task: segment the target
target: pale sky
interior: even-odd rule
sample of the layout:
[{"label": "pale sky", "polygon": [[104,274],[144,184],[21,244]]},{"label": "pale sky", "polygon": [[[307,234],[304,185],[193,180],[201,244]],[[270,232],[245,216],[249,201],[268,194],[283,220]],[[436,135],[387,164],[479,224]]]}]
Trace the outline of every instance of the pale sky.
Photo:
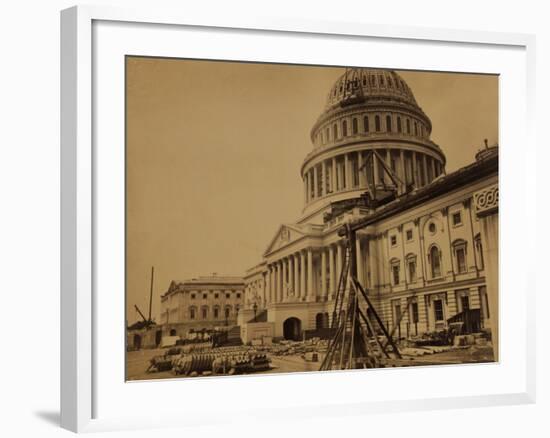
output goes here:
[{"label": "pale sky", "polygon": [[[345,69],[337,68],[143,58],[127,58],[127,316],[130,324],[139,318],[133,308],[135,303],[147,314],[151,265],[155,266],[153,316],[158,319],[161,294],[165,292],[171,280],[182,280],[216,272],[220,275],[243,275],[246,269],[260,262],[262,254],[281,223],[293,222],[300,216],[303,205],[303,187],[299,172],[304,157],[312,148],[309,136],[311,127],[323,109],[327,92]],[[418,102],[433,124],[432,138],[447,156],[447,173],[473,162],[486,137],[491,145],[498,141],[498,78],[494,76],[445,73],[399,72],[411,88]]]}]

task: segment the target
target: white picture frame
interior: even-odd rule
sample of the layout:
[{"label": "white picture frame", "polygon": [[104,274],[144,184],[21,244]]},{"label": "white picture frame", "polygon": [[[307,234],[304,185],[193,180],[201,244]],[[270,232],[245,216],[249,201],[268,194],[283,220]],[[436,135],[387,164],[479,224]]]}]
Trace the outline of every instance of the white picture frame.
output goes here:
[{"label": "white picture frame", "polygon": [[[526,156],[535,149],[532,126],[534,117],[534,36],[527,35],[394,26],[376,26],[364,23],[318,22],[292,18],[284,19],[249,17],[228,20],[213,14],[207,16],[195,15],[193,11],[131,10],[104,7],[80,6],[62,11],[61,16],[61,299],[61,426],[76,432],[203,424],[215,412],[220,422],[246,418],[268,419],[287,414],[295,418],[318,416],[449,408],[529,403],[535,400],[535,379],[534,306],[532,280],[521,283],[515,332],[517,337],[517,366],[509,373],[511,385],[502,391],[479,393],[458,392],[420,397],[409,394],[405,397],[384,396],[380,393],[369,399],[360,396],[322,401],[315,394],[300,403],[300,410],[287,410],[277,402],[285,389],[301,384],[297,375],[280,375],[261,378],[275,383],[279,391],[255,377],[199,380],[189,383],[187,389],[213,393],[217,384],[234,391],[242,386],[253,392],[255,385],[273,393],[274,404],[261,407],[241,399],[229,413],[213,406],[205,416],[199,410],[191,416],[150,406],[151,416],[123,414],[102,414],[105,384],[105,354],[98,355],[105,330],[120,330],[121,323],[109,318],[98,318],[98,303],[96,294],[108,275],[101,269],[98,248],[98,205],[102,191],[97,181],[112,171],[101,167],[103,163],[93,151],[100,136],[94,125],[100,117],[96,87],[103,71],[93,64],[104,46],[96,24],[108,22],[110,26],[133,27],[132,32],[148,27],[153,33],[182,28],[200,31],[202,35],[227,30],[238,31],[239,38],[254,39],[267,32],[273,39],[311,36],[349,38],[349,42],[367,40],[395,44],[406,43],[413,47],[430,44],[443,47],[447,44],[468,49],[480,47],[513,53],[524,61],[511,66],[526,82],[516,97],[520,102],[518,126],[501,128],[517,130],[504,133],[501,148],[501,198],[504,224],[500,239],[510,243],[501,255],[506,266],[520,256],[518,250],[534,246],[535,220],[528,217],[526,210],[515,212],[507,209],[507,200],[519,196],[527,201],[534,196],[535,175],[516,161],[518,184],[511,184],[510,166],[515,163],[507,155],[506,140],[521,138]],[[315,377],[324,379],[328,393],[339,388],[353,388],[359,378],[357,373],[334,373]],[[128,384],[134,397],[141,391],[170,391],[182,382],[167,382]],[[522,221],[533,231],[522,241],[513,240],[508,233]],[[518,270],[509,274],[520,278],[534,278],[525,264],[518,264]],[[492,374],[506,368],[509,361],[504,347],[502,363],[492,366]],[[320,382],[308,376],[305,385],[311,389]],[[151,41],[150,51],[164,43],[160,37]],[[397,376],[413,372],[407,369],[391,371]],[[505,330],[500,343],[505,347],[508,341]],[[482,369],[465,366],[473,375]],[[114,403],[125,403],[113,393]],[[456,366],[445,373],[462,372]],[[123,350],[118,357],[112,356],[115,361],[123,360]],[[505,307],[501,324],[507,324]],[[333,63],[345,62],[347,54]],[[289,62],[300,61],[289,54]],[[429,369],[430,373],[437,374],[439,370]],[[200,53],[200,44],[194,51]]]}]

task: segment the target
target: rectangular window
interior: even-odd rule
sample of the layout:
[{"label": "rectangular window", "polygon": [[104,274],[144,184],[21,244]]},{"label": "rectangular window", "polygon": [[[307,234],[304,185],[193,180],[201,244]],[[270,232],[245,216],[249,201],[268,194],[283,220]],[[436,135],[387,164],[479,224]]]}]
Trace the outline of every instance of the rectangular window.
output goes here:
[{"label": "rectangular window", "polygon": [[394,309],[395,323],[397,323],[401,318],[401,307],[398,303],[394,305]]},{"label": "rectangular window", "polygon": [[195,299],[195,295],[193,292],[190,296],[191,299]]},{"label": "rectangular window", "polygon": [[414,260],[410,260],[408,264],[409,275],[409,279],[411,283],[416,281],[416,263]]},{"label": "rectangular window", "polygon": [[215,293],[214,296],[215,299],[218,299],[219,298],[219,294],[217,293]]},{"label": "rectangular window", "polygon": [[462,273],[466,272],[466,267],[465,252],[464,248],[458,248],[456,249],[456,253],[457,265],[458,273]]},{"label": "rectangular window", "polygon": [[203,299],[207,299],[207,293],[204,293],[203,295]]},{"label": "rectangular window", "polygon": [[230,294],[228,293],[226,293],[226,299],[229,299],[230,298]]},{"label": "rectangular window", "polygon": [[410,229],[406,231],[406,239],[407,241],[411,241],[413,238],[413,231]]},{"label": "rectangular window", "polygon": [[412,322],[416,324],[417,323],[419,322],[419,316],[418,307],[418,303],[414,302],[411,305],[412,318]]},{"label": "rectangular window", "polygon": [[443,321],[444,317],[443,312],[443,305],[442,300],[438,299],[433,302],[434,308],[434,312],[435,320],[438,321]]},{"label": "rectangular window", "polygon": [[457,212],[452,214],[452,220],[453,226],[457,226],[462,224],[461,213],[462,212]]},{"label": "rectangular window", "polygon": [[393,282],[394,285],[398,285],[400,280],[399,275],[399,264],[398,266],[397,264],[392,266]]},{"label": "rectangular window", "polygon": [[461,302],[462,310],[463,311],[469,310],[470,307],[469,302],[469,298],[467,295],[463,295],[461,298]]},{"label": "rectangular window", "polygon": [[397,242],[396,235],[392,235],[390,238],[391,242],[391,246],[396,246]]}]

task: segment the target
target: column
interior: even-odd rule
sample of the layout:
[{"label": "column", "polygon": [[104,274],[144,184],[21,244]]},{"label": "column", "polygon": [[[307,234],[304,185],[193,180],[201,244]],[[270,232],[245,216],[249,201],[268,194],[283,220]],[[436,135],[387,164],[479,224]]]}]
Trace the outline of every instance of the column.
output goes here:
[{"label": "column", "polygon": [[272,264],[271,267],[271,283],[270,298],[270,302],[275,304],[276,300],[276,289],[277,285],[276,280],[276,266]]},{"label": "column", "polygon": [[[386,165],[388,169],[391,169],[391,151],[390,149],[386,149],[386,153],[385,158]],[[385,174],[385,178],[386,184],[393,184],[389,175]]]},{"label": "column", "polygon": [[400,151],[400,171],[399,176],[403,183],[402,190],[403,194],[406,190],[407,181],[406,178],[406,165],[405,160],[404,151],[402,148]]},{"label": "column", "polygon": [[294,268],[293,257],[289,255],[288,260],[288,276],[289,278],[287,292],[287,301],[289,298],[289,294],[291,290],[294,295]]},{"label": "column", "polygon": [[321,190],[320,195],[321,197],[325,195],[326,195],[326,163],[324,159],[321,163]]},{"label": "column", "polygon": [[335,292],[337,291],[336,290],[339,286],[339,279],[341,274],[343,262],[343,249],[341,244],[337,242],[337,248],[336,269],[336,280],[335,284],[336,284]]},{"label": "column", "polygon": [[288,260],[286,258],[282,259],[282,286],[281,297],[281,301],[286,301],[288,292],[287,271],[287,264]]},{"label": "column", "polygon": [[326,267],[327,261],[326,252],[325,248],[322,248],[321,253],[321,296],[325,299],[327,295],[327,280],[326,276],[327,266]]},{"label": "column", "polygon": [[271,302],[271,268],[268,264],[267,269],[267,275],[266,284],[265,288],[266,298],[265,302],[266,304]]},{"label": "column", "polygon": [[413,182],[416,188],[419,188],[420,186],[418,179],[418,175],[417,162],[416,152],[412,152],[412,168],[413,174],[412,179],[413,177]]},{"label": "column", "polygon": [[375,187],[379,184],[379,167],[378,158],[377,154],[373,154],[373,183]]},{"label": "column", "polygon": [[284,275],[285,275],[286,271],[284,260],[285,259],[281,259],[280,262],[280,284],[278,300],[279,302],[283,302],[284,298],[284,295],[286,287],[285,283],[286,283]]},{"label": "column", "polygon": [[280,283],[280,279],[279,274],[280,270],[279,263],[277,260],[274,264],[274,285],[272,297],[273,302],[276,303],[278,302],[279,291]]},{"label": "column", "polygon": [[424,154],[422,155],[423,159],[423,170],[424,180],[425,184],[428,184],[428,180],[427,163],[427,159],[426,154]]},{"label": "column", "polygon": [[351,177],[350,164],[349,166],[350,161],[348,157],[348,154],[344,154],[344,166],[346,177],[345,179],[346,183],[346,190],[349,190],[351,187]]},{"label": "column", "polygon": [[294,296],[295,298],[299,297],[299,260],[298,256],[295,254],[291,257],[293,258],[294,276],[293,278],[294,282],[293,286],[294,290]]},{"label": "column", "polygon": [[335,285],[336,281],[335,276],[335,270],[334,249],[333,245],[330,245],[329,248],[329,293],[334,296],[336,287]]},{"label": "column", "polygon": [[356,254],[357,274],[357,278],[362,285],[364,284],[363,267],[362,257],[361,244],[361,240],[358,236],[356,239]]},{"label": "column", "polygon": [[357,151],[358,159],[358,179],[359,187],[361,188],[366,187],[366,183],[364,180],[365,169],[362,169],[363,164],[364,166],[363,159],[363,155],[361,151]]},{"label": "column", "polygon": [[333,193],[337,191],[337,168],[336,157],[332,158],[332,177],[331,188]]},{"label": "column", "polygon": [[312,170],[313,172],[313,180],[314,186],[313,188],[314,198],[317,198],[319,194],[318,193],[318,181],[319,177],[318,172],[318,166],[314,166]]},{"label": "column", "polygon": [[306,203],[307,205],[308,199],[308,188],[307,173],[304,173],[304,203]]},{"label": "column", "polygon": [[371,275],[369,287],[370,289],[374,289],[377,284],[378,286],[378,279],[377,262],[376,264],[377,257],[376,244],[377,240],[375,236],[373,236],[368,240],[369,264],[369,268]]},{"label": "column", "polygon": [[305,253],[301,251],[300,255],[301,259],[300,261],[301,269],[300,281],[301,279],[300,286],[300,297],[303,299],[306,295],[306,266]]},{"label": "column", "polygon": [[313,285],[313,255],[312,250],[310,247],[307,251],[307,277],[306,296],[308,301],[313,301],[314,296]]}]

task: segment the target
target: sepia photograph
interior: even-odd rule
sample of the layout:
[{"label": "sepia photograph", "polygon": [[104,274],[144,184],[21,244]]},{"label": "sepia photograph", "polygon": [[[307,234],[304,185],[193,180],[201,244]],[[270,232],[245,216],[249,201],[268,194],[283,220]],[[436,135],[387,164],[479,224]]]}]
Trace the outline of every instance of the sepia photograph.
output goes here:
[{"label": "sepia photograph", "polygon": [[499,194],[499,76],[489,74],[399,70],[372,67],[304,65],[128,56],[125,61],[126,129],[126,293],[126,381],[202,377],[404,367],[457,365],[498,362]]}]

